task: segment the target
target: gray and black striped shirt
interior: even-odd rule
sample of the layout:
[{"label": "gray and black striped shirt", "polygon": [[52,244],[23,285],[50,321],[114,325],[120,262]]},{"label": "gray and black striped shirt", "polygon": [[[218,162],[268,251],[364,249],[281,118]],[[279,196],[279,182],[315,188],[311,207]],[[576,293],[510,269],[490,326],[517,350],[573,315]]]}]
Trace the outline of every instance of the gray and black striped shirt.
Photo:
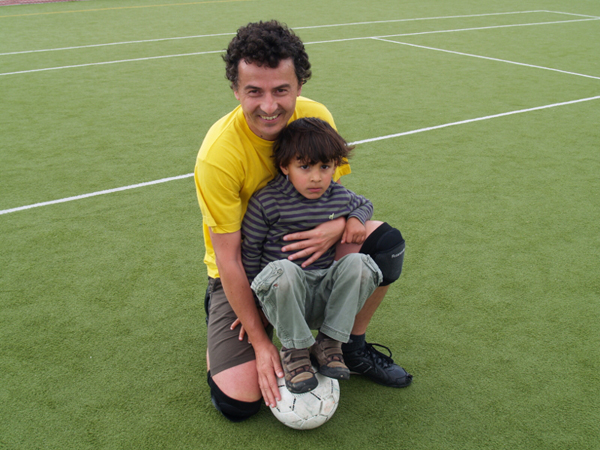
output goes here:
[{"label": "gray and black striped shirt", "polygon": [[[283,237],[291,233],[309,230],[324,222],[341,217],[355,217],[364,223],[372,217],[373,205],[369,200],[350,191],[341,185],[333,182],[324,194],[319,199],[308,199],[299,193],[287,179],[280,174],[265,187],[254,194],[250,200],[242,225],[242,259],[247,276],[251,282],[269,262],[288,258],[291,253],[280,251],[283,246],[292,243],[292,241],[283,241]],[[333,263],[335,254],[335,245],[314,262],[306,270],[327,268]],[[304,258],[293,261],[299,265],[308,258]]]}]

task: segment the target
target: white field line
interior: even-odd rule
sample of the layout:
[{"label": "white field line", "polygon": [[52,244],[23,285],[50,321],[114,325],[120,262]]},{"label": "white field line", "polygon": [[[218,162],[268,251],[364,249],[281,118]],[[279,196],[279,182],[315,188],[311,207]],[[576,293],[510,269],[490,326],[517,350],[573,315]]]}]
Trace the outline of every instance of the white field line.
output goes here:
[{"label": "white field line", "polygon": [[[306,42],[305,45],[332,43],[354,41],[358,40],[379,39],[394,37],[402,37],[430,34],[458,32],[513,27],[529,26],[578,22],[596,20],[600,20],[600,18],[592,18],[588,19],[579,19],[564,21],[506,25],[480,27],[449,30],[442,30],[422,32],[389,35],[361,37],[329,40],[323,41]],[[93,66],[100,65],[114,64],[159,59],[200,55],[225,52],[222,50],[213,50],[215,51],[198,52],[150,57],[92,63],[63,66],[19,71],[14,72],[0,73],[0,76],[4,76],[31,73],[67,69]],[[555,69],[545,68],[549,71]]]},{"label": "white field line", "polygon": [[104,190],[95,192],[61,199],[57,200],[38,203],[20,207],[3,210],[0,210],[0,215],[26,210],[38,207],[46,206],[78,200],[92,197],[102,195],[148,186],[192,177],[193,173],[147,182],[118,188]]},{"label": "white field line", "polygon": [[0,53],[0,56],[4,56],[22,54],[45,52],[60,51],[70,50],[91,48],[112,46],[121,45],[134,44],[158,42],[176,40],[203,38],[225,36],[232,36],[236,33],[221,33],[219,34],[200,35],[165,38],[160,38],[143,40],[129,41],[87,45],[45,49],[20,51],[4,53]]},{"label": "white field line", "polygon": [[[593,21],[600,20],[600,16],[599,18],[594,18],[576,19],[559,21],[545,22],[530,23],[520,24],[512,24],[491,26],[481,27],[475,27],[458,29],[448,30],[442,30],[419,32],[407,34],[403,34],[406,36],[413,36],[431,34],[444,33],[448,33],[470,31],[494,29],[507,28],[531,26],[544,25],[561,24],[578,22]],[[404,35],[400,34],[393,34],[395,35],[377,36],[382,38],[387,37],[398,37]]]},{"label": "white field line", "polygon": [[104,62],[90,63],[74,65],[55,67],[29,70],[5,73],[0,73],[0,76],[21,74],[39,72],[57,70],[76,68],[92,66],[105,65],[150,60],[180,57],[202,55],[216,53],[222,53],[222,50],[212,51],[198,52],[182,54],[147,57],[123,60],[109,61]]},{"label": "white field line", "polygon": [[[293,27],[294,30],[302,30],[324,28],[379,24],[419,21],[449,19],[479,17],[488,16],[541,13],[539,12],[547,13],[568,15],[568,13],[564,13],[541,10],[536,10],[532,11],[522,11],[499,13],[494,13],[467,15],[447,16],[405,19],[397,19],[378,21],[359,22],[351,23],[322,25],[299,27]],[[35,50],[30,50],[4,53],[0,53],[1,56],[41,52],[59,51],[119,45],[146,43],[176,40],[217,37],[231,35],[235,35],[235,33],[220,33],[214,34],[188,36],[129,41],[66,47]]]},{"label": "white field line", "polygon": [[437,48],[402,42],[380,38],[372,38],[375,40],[419,48],[437,51],[476,58],[493,61],[505,63],[527,67],[551,71],[556,72],[583,77],[600,80],[600,76],[594,76],[557,69],[541,66],[523,63],[507,60],[484,56]]},{"label": "white field line", "polygon": [[[394,134],[356,141],[348,144],[351,145],[357,145],[400,137],[435,130],[487,120],[524,113],[542,110],[596,100],[600,100],[600,96],[586,98],[524,109],[491,115],[455,122]],[[168,178],[111,189],[50,201],[33,204],[4,210],[0,210],[0,215],[46,206],[73,201],[137,188],[193,177],[193,173]]]},{"label": "white field line", "polygon": [[577,22],[594,21],[600,20],[600,17],[596,18],[576,19],[563,21],[543,22],[534,23],[499,25],[495,26],[477,27],[456,29],[444,30],[439,30],[419,32],[398,34],[364,37],[348,38],[332,40],[308,42],[304,45],[329,43],[350,41],[370,39],[377,39],[395,37],[401,37],[425,35],[431,34],[446,33],[483,30],[529,26],[571,23]]},{"label": "white field line", "polygon": [[569,15],[583,17],[596,18],[600,19],[600,17],[596,16],[590,15],[581,14],[564,12],[556,11],[544,10],[539,11],[542,12],[558,14]]},{"label": "white field line", "polygon": [[[542,10],[533,10],[531,11],[522,11],[465,15],[447,16],[401,19],[395,19],[379,21],[356,22],[352,23],[333,24],[298,27],[293,27],[294,30],[303,30],[325,28],[394,23],[422,21],[480,17],[489,16],[510,15],[540,13],[546,13],[562,15],[571,15],[589,18],[589,20],[600,19],[600,17],[576,14]],[[212,34],[187,36],[141,40],[117,42],[100,44],[94,44],[79,46],[20,51],[14,52],[0,53],[0,56],[4,56],[22,54],[43,52],[60,51],[80,49],[100,47],[120,45],[148,43],[175,40],[206,38],[235,35],[235,33],[218,33]],[[571,21],[560,21],[556,22],[542,22],[538,24],[553,23],[567,23]],[[509,26],[518,26],[516,25],[506,25]]]},{"label": "white field line", "polygon": [[350,144],[352,145],[356,145],[383,140],[420,133],[423,132],[441,129],[453,126],[462,125],[492,119],[530,112],[542,110],[596,100],[600,100],[600,95],[592,97],[557,103],[536,107],[518,110],[471,119],[434,126],[405,132],[357,141]]}]

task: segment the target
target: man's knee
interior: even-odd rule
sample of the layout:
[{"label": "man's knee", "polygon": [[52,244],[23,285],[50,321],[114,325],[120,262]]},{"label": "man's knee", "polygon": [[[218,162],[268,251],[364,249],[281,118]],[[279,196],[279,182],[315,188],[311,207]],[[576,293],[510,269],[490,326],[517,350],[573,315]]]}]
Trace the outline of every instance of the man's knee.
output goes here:
[{"label": "man's knee", "polygon": [[405,246],[405,241],[401,235],[400,231],[386,223],[383,223],[369,235],[361,247],[360,253],[369,254],[377,264],[383,275],[383,281],[380,286],[386,286],[397,280],[401,274],[404,256]]},{"label": "man's knee", "polygon": [[249,418],[253,415],[259,412],[261,406],[262,400],[260,400],[253,402],[247,402],[236,400],[224,394],[212,379],[210,372],[208,372],[207,380],[211,393],[211,400],[216,409],[222,413],[227,419],[233,422],[240,422]]}]

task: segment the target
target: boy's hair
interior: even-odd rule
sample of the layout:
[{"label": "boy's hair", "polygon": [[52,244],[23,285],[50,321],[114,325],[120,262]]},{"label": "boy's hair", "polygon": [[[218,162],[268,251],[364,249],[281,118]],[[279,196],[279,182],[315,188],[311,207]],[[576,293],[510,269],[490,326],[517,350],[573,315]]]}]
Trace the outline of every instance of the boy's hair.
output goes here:
[{"label": "boy's hair", "polygon": [[266,22],[250,23],[246,26],[238,29],[237,34],[231,41],[223,58],[226,64],[226,77],[231,83],[231,88],[235,90],[238,86],[238,68],[240,61],[244,60],[247,64],[255,64],[260,67],[265,66],[272,68],[277,68],[281,60],[293,58],[296,76],[300,85],[305,84],[311,76],[310,65],[303,43],[287,26],[274,20]]},{"label": "boy's hair", "polygon": [[274,163],[281,173],[281,167],[286,167],[294,160],[299,160],[304,163],[311,165],[328,162],[334,163],[338,166],[346,164],[350,153],[354,147],[349,145],[330,124],[318,118],[311,117],[298,119],[290,123],[280,134],[274,144],[273,155]]}]

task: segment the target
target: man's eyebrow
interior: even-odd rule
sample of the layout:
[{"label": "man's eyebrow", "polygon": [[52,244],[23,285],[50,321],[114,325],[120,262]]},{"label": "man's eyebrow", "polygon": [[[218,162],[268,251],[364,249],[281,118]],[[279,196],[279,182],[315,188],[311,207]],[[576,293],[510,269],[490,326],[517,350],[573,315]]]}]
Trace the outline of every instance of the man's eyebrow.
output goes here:
[{"label": "man's eyebrow", "polygon": [[[251,85],[247,85],[242,88],[245,90],[264,90],[260,87]],[[292,84],[286,83],[278,86],[276,86],[272,89],[275,90],[276,90],[284,88],[290,88]]]}]

